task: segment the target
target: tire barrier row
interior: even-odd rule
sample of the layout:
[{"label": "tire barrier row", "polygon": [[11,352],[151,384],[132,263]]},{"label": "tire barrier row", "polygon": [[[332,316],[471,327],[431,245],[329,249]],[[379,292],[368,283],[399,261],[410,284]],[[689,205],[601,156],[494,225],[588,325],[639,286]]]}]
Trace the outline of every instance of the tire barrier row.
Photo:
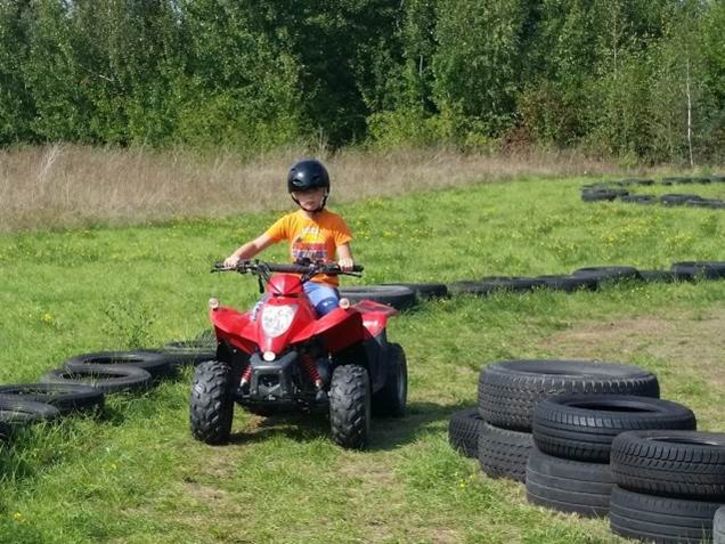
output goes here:
[{"label": "tire barrier row", "polygon": [[[725,201],[721,199],[707,198],[695,194],[683,193],[671,193],[659,196],[648,194],[638,194],[631,191],[631,186],[651,186],[656,184],[655,180],[649,179],[627,179],[606,183],[587,184],[581,187],[581,198],[583,202],[618,201],[646,205],[650,205],[658,203],[667,206],[686,206],[713,209],[725,209]],[[671,186],[677,184],[700,184],[725,183],[725,176],[720,175],[705,177],[676,177],[664,178],[658,183],[664,186]]]},{"label": "tire barrier row", "polygon": [[16,427],[41,422],[54,421],[60,417],[85,412],[97,413],[104,407],[106,394],[125,393],[144,391],[161,379],[174,376],[178,368],[184,365],[195,365],[202,361],[214,358],[216,354],[214,338],[208,333],[204,333],[192,341],[171,342],[159,349],[97,352],[78,355],[67,360],[61,368],[51,370],[40,377],[37,383],[0,385],[0,441],[9,442],[13,431]]},{"label": "tire barrier row", "polygon": [[[636,366],[584,361],[531,360],[496,362],[482,369],[479,376],[478,407],[459,411],[450,416],[449,441],[452,447],[468,457],[477,457],[483,473],[493,478],[502,477],[525,483],[527,501],[554,510],[592,517],[609,517],[611,530],[622,536],[657,542],[723,542],[725,530],[725,433],[696,432],[696,415],[686,406],[659,398],[659,383],[654,375]],[[477,449],[472,449],[476,430],[478,434]]]},{"label": "tire barrier row", "polygon": [[491,296],[500,293],[522,293],[542,289],[561,291],[570,293],[582,290],[594,291],[603,286],[622,281],[656,282],[667,283],[725,279],[725,261],[686,261],[672,263],[670,270],[641,270],[631,266],[595,266],[576,269],[571,274],[545,275],[534,277],[494,276],[485,277],[478,280],[462,280],[447,284],[437,283],[416,283],[351,286],[340,288],[340,295],[355,303],[365,298],[389,305],[401,311],[413,308],[419,301],[460,295]]}]

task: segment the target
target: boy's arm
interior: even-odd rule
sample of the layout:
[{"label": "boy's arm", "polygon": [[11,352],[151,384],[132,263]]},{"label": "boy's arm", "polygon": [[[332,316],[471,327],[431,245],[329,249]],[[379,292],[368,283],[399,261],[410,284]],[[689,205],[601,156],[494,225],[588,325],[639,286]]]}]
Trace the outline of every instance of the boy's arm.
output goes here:
[{"label": "boy's arm", "polygon": [[338,264],[342,270],[346,272],[350,272],[354,266],[354,262],[350,245],[349,241],[348,243],[343,244],[336,247],[338,256]]},{"label": "boy's arm", "polygon": [[224,265],[228,267],[234,267],[241,260],[246,260],[250,259],[274,243],[273,238],[266,233],[264,233],[255,239],[246,243],[241,246],[228,257],[224,260]]}]

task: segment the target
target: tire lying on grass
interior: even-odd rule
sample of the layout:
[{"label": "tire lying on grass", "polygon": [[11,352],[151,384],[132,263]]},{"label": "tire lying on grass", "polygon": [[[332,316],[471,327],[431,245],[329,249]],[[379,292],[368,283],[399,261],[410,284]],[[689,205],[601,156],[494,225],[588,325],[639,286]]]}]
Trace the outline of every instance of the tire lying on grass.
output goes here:
[{"label": "tire lying on grass", "polygon": [[368,285],[364,286],[352,286],[344,287],[339,289],[340,296],[348,299],[351,303],[359,302],[363,300],[370,300],[388,305],[399,310],[405,310],[414,307],[417,301],[415,293],[411,288],[398,285]]},{"label": "tire lying on grass", "polygon": [[572,272],[572,276],[577,276],[594,278],[600,283],[611,281],[633,280],[641,279],[639,272],[636,268],[629,266],[596,266],[592,267],[586,267],[578,269]]},{"label": "tire lying on grass", "polygon": [[617,434],[634,429],[673,429],[694,430],[696,426],[695,414],[688,408],[675,402],[655,398],[621,395],[566,395],[541,400],[535,407],[533,418],[533,434],[536,445],[542,452],[559,457],[588,462],[609,463],[612,442]]},{"label": "tire lying on grass", "polygon": [[627,537],[660,543],[711,543],[713,528],[713,520],[715,513],[722,504],[718,502],[700,501],[657,496],[632,492],[615,485],[612,490],[609,517],[611,530],[616,534]]},{"label": "tire lying on grass", "polygon": [[531,503],[563,512],[571,512],[591,517],[606,516],[609,510],[609,503],[614,481],[609,465],[601,463],[592,463],[560,458],[548,455],[534,447],[529,457],[526,467],[526,480],[527,500]]},{"label": "tire lying on grass", "polygon": [[171,370],[171,362],[173,357],[167,354],[157,351],[153,351],[137,350],[138,351],[113,351],[90,353],[75,356],[64,363],[63,367],[70,371],[82,371],[88,364],[111,366],[120,365],[139,368],[145,370],[153,377],[167,376]]},{"label": "tire lying on grass", "polygon": [[201,332],[196,338],[189,340],[182,340],[172,341],[165,344],[157,351],[169,355],[171,360],[170,364],[172,367],[191,364],[195,366],[205,361],[216,359],[217,355],[216,349],[217,345],[216,335],[210,330]]},{"label": "tire lying on grass", "polygon": [[104,393],[96,388],[89,385],[70,383],[31,383],[27,384],[0,385],[0,396],[18,398],[31,401],[45,403],[55,407],[63,414],[98,409],[104,405]]},{"label": "tire lying on grass", "polygon": [[146,389],[150,386],[152,377],[146,370],[132,366],[118,365],[86,364],[74,370],[62,369],[52,370],[41,377],[40,381],[44,383],[59,383],[64,384],[68,383],[89,385],[105,393],[128,392]]},{"label": "tire lying on grass", "polygon": [[402,282],[398,283],[381,284],[384,286],[398,286],[405,287],[412,290],[419,299],[423,300],[437,298],[447,298],[449,295],[448,290],[446,285],[441,283],[411,283]]},{"label": "tire lying on grass", "polygon": [[586,290],[593,291],[597,289],[598,285],[597,279],[593,277],[583,276],[559,275],[544,275],[535,278],[544,282],[544,287],[551,289],[567,292],[573,292],[579,290]]},{"label": "tire lying on grass", "polygon": [[27,424],[53,420],[57,418],[61,415],[58,409],[46,403],[20,399],[14,396],[0,397],[0,424]]},{"label": "tire lying on grass", "polygon": [[512,479],[521,482],[525,482],[527,461],[534,446],[532,434],[528,432],[515,431],[496,427],[484,421],[478,438],[477,455],[482,471],[489,476],[496,478],[500,477]]},{"label": "tire lying on grass", "polygon": [[537,287],[545,287],[545,281],[536,278],[509,276],[497,276],[493,277],[486,277],[479,281],[462,281],[449,284],[448,288],[450,293],[457,294],[467,294],[481,296],[488,296],[495,293],[506,292],[523,292],[530,291]]},{"label": "tire lying on grass", "polygon": [[507,360],[493,363],[481,370],[478,383],[479,411],[484,420],[496,426],[509,429],[531,431],[534,408],[537,402],[545,398],[566,393],[619,394],[659,397],[659,385],[656,377],[651,373],[639,367],[617,363],[597,362],[577,360]]},{"label": "tire lying on grass", "polygon": [[713,500],[725,503],[725,433],[712,433],[688,431],[642,430],[622,433],[615,438],[612,445],[611,464],[615,480],[620,487],[633,491],[649,494],[703,500]]},{"label": "tire lying on grass", "polygon": [[671,283],[677,280],[677,278],[674,272],[670,270],[640,270],[639,272],[641,277],[643,281],[648,282],[652,282]]},{"label": "tire lying on grass", "polygon": [[484,424],[483,420],[479,414],[477,408],[470,408],[455,412],[451,417],[449,421],[448,431],[449,443],[453,449],[470,458],[476,458],[478,454],[478,445],[479,435]]},{"label": "tire lying on grass", "polygon": [[687,262],[681,262],[673,263],[671,268],[677,279],[693,280],[702,278],[707,279],[716,280],[725,278],[725,262],[713,261],[691,261]]}]

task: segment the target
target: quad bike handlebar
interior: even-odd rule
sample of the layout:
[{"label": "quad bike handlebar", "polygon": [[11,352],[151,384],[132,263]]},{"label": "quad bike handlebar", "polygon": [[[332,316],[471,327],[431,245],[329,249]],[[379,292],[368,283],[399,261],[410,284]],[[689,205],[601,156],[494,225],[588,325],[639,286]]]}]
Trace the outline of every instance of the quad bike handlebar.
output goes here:
[{"label": "quad bike handlebar", "polygon": [[271,274],[275,272],[301,274],[303,283],[320,274],[331,275],[347,275],[359,277],[364,269],[363,265],[354,265],[352,271],[347,272],[342,270],[337,263],[320,261],[307,263],[289,264],[270,263],[257,260],[244,260],[238,262],[235,266],[231,267],[225,266],[223,262],[218,262],[214,263],[211,272],[225,272],[230,271],[242,274],[249,273],[256,275],[268,281]]}]

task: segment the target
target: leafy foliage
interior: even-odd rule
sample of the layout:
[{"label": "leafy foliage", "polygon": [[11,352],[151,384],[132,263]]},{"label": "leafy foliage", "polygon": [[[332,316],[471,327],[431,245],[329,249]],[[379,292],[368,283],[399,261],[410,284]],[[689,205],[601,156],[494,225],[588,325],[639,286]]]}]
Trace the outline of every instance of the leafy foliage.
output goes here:
[{"label": "leafy foliage", "polygon": [[483,0],[477,3],[460,0],[344,0],[334,1],[227,0],[0,0],[0,145],[21,142],[64,141],[106,144],[222,146],[245,151],[258,151],[291,143],[318,142],[338,146],[360,142],[382,147],[453,143],[467,148],[524,138],[524,143],[561,147],[584,147],[596,153],[642,160],[701,163],[722,161],[725,138],[725,56],[721,34],[725,17],[723,2],[664,0]]}]

